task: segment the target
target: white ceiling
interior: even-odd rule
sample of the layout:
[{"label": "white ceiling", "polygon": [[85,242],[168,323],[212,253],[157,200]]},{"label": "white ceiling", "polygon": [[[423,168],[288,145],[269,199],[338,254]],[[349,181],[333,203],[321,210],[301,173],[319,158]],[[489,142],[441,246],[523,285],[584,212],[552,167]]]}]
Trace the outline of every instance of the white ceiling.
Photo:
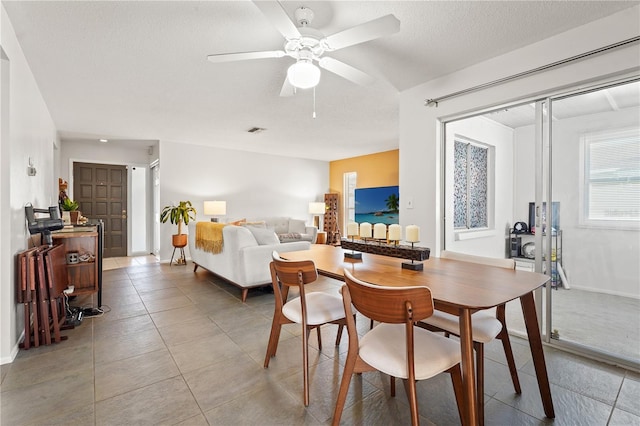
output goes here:
[{"label": "white ceiling", "polygon": [[[310,7],[316,14],[312,26],[328,35],[390,13],[401,21],[400,33],[336,51],[329,55],[377,77],[375,85],[363,88],[324,70],[316,92],[316,119],[312,119],[313,91],[300,91],[296,96],[285,98],[278,96],[291,58],[270,59],[214,64],[206,60],[208,54],[282,49],[283,38],[251,1],[129,1],[102,2],[94,1],[2,1],[61,137],[95,143],[100,137],[148,145],[149,140],[173,141],[323,160],[333,160],[398,148],[398,92],[408,88],[639,4],[635,1],[296,1],[281,2],[291,18],[299,6]],[[246,133],[254,126],[268,129],[257,134]]]}]

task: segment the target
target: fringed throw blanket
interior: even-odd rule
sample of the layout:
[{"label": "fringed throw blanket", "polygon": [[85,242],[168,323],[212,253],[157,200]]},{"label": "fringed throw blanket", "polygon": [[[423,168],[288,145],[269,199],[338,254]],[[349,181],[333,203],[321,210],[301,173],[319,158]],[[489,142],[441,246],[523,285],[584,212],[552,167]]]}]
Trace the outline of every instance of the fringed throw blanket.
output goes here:
[{"label": "fringed throw blanket", "polygon": [[217,254],[221,252],[223,248],[223,238],[222,229],[224,228],[225,224],[210,222],[196,222],[196,230],[195,243],[196,247],[205,251]]}]

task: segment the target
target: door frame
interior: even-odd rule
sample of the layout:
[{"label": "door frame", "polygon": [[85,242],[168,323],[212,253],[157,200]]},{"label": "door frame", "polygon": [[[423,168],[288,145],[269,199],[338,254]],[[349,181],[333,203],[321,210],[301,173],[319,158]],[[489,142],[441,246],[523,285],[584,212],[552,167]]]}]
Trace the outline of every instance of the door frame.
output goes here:
[{"label": "door frame", "polygon": [[[139,163],[129,163],[118,161],[103,161],[92,159],[70,157],[68,165],[69,174],[68,183],[70,189],[69,194],[70,198],[74,199],[73,188],[74,184],[73,165],[76,162],[96,164],[114,165],[119,166],[125,166],[127,171],[127,198],[126,202],[127,208],[127,212],[130,212],[132,190],[131,167],[146,167],[146,172],[147,184],[145,188],[145,203],[147,214],[147,228],[145,231],[148,237],[153,229],[150,225],[154,214],[151,210],[150,186],[151,176],[150,172],[151,168],[151,164]],[[138,254],[147,254],[151,252],[150,243],[150,238],[146,237],[146,250],[142,253],[132,253],[131,248],[131,221],[127,220],[127,256]]]}]

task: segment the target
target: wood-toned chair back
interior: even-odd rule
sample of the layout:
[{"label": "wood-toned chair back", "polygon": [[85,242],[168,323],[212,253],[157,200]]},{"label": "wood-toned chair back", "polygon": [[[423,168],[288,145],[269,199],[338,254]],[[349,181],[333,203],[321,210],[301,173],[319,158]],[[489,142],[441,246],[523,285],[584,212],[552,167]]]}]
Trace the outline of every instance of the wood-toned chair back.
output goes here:
[{"label": "wood-toned chair back", "polygon": [[348,289],[353,306],[365,316],[373,320],[385,323],[405,323],[409,321],[415,322],[433,315],[433,302],[430,289],[426,287],[389,287],[376,285],[362,281],[354,277],[349,271],[344,271],[346,285]]},{"label": "wood-toned chair back", "polygon": [[514,259],[495,258],[480,256],[466,254],[443,250],[440,255],[441,258],[463,261],[473,263],[499,267],[507,269],[515,269],[515,263]]},{"label": "wood-toned chair back", "polygon": [[272,255],[273,261],[271,264],[272,272],[275,272],[278,280],[281,284],[290,287],[297,287],[314,282],[318,279],[318,274],[314,263],[312,260],[292,261],[281,259],[275,250]]}]

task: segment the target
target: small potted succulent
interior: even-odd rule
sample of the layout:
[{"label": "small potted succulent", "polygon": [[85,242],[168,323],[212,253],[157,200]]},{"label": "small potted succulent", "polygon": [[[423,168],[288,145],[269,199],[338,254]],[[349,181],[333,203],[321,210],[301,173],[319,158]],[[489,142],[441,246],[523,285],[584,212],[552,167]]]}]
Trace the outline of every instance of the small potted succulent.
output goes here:
[{"label": "small potted succulent", "polygon": [[80,215],[80,210],[78,212],[79,204],[68,197],[63,199],[61,206],[64,211],[69,212],[70,223],[74,224],[78,223],[78,219]]}]

